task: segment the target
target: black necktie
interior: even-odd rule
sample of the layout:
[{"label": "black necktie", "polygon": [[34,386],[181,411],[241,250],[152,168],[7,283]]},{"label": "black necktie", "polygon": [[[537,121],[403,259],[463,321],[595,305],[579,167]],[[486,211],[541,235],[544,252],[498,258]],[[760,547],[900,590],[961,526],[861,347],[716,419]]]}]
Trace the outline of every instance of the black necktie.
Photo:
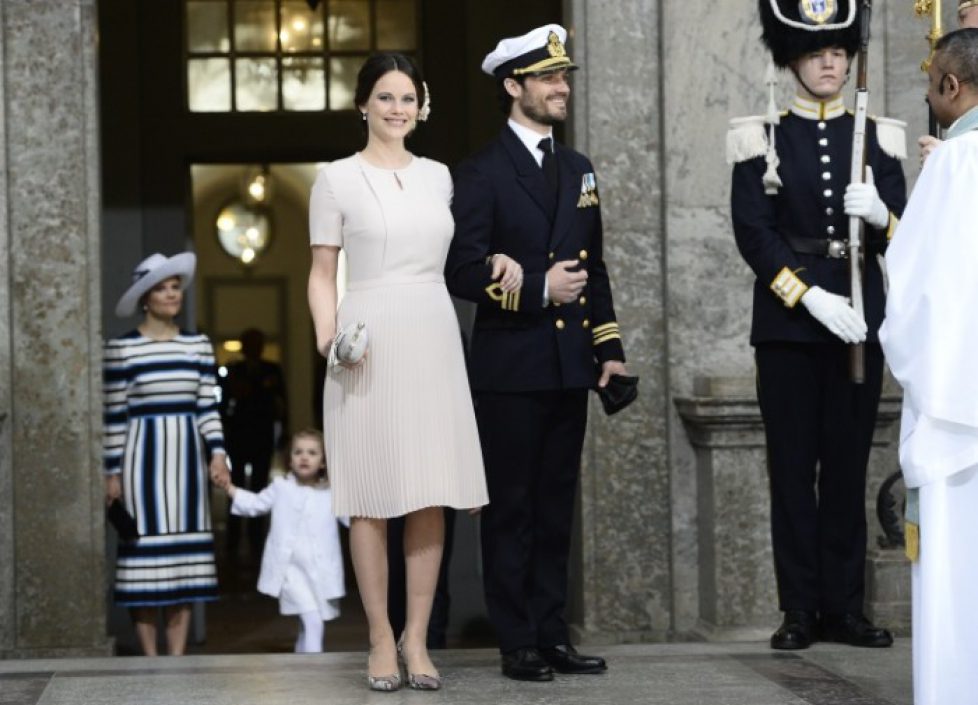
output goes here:
[{"label": "black necktie", "polygon": [[543,153],[542,167],[545,178],[550,187],[556,192],[557,186],[557,167],[553,147],[553,141],[551,137],[545,137],[539,141],[537,146]]}]

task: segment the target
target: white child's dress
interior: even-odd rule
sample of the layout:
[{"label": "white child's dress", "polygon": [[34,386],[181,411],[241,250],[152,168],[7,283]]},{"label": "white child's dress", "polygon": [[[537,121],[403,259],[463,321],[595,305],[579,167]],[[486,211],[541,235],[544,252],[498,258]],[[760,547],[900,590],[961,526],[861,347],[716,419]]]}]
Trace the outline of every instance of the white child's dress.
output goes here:
[{"label": "white child's dress", "polygon": [[254,517],[271,513],[271,526],[265,546],[258,585],[259,592],[279,598],[281,615],[294,615],[318,611],[325,622],[339,617],[339,599],[345,595],[343,559],[339,537],[338,520],[332,510],[332,492],[326,485],[302,485],[291,474],[284,478],[278,478],[258,494],[239,488],[235,490],[231,512],[237,516]]}]

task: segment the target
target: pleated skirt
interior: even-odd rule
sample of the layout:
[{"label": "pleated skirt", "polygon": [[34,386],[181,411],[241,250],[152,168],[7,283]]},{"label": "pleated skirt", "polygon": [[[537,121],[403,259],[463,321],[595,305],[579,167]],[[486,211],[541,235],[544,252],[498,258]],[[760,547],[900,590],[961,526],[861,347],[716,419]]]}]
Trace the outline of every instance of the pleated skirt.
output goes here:
[{"label": "pleated skirt", "polygon": [[217,580],[211,519],[208,498],[208,480],[195,416],[190,414],[141,416],[130,420],[122,466],[123,498],[126,508],[136,521],[140,536],[136,541],[118,545],[114,598],[117,604],[133,607],[166,605],[217,599]]},{"label": "pleated skirt", "polygon": [[974,637],[978,632],[978,610],[974,594],[978,579],[978,564],[975,559],[978,542],[978,521],[975,514],[978,503],[978,465],[920,488],[920,558],[912,567],[912,632],[914,705],[974,705],[978,700],[978,659],[975,655]]},{"label": "pleated skirt", "polygon": [[363,321],[368,331],[368,359],[357,369],[335,368],[327,373],[324,392],[324,432],[328,467],[336,516],[384,518],[398,517],[425,507],[442,506],[466,509],[485,505],[488,501],[481,451],[464,360],[461,336],[454,308],[442,279],[430,276],[390,278],[351,284],[337,316],[340,327]]}]

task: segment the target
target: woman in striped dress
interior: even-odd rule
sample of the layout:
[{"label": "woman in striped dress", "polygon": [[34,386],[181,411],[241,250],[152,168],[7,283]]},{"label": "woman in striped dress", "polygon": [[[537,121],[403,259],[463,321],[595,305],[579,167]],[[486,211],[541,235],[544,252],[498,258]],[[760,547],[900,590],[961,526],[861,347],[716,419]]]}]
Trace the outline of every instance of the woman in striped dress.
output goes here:
[{"label": "woman in striped dress", "polygon": [[193,278],[195,255],[186,253],[167,258],[155,253],[135,268],[132,285],[117,304],[116,315],[130,316],[140,307],[145,317],[136,330],[106,343],[104,359],[106,501],[120,499],[138,526],[139,539],[119,544],[114,601],[129,608],[144,654],[157,655],[156,608],[165,608],[168,654],[184,654],[190,620],[190,602],[217,599],[217,586],[204,448],[210,455],[210,478],[222,486],[229,482],[221,426],[215,395],[214,355],[207,336],[180,331],[174,320],[181,307],[184,289]]}]

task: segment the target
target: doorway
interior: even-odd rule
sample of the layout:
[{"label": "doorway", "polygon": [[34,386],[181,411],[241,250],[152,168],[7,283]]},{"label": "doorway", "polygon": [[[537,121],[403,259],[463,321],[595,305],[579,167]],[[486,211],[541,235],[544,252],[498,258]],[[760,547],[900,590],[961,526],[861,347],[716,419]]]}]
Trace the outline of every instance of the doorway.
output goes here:
[{"label": "doorway", "polygon": [[[309,262],[307,200],[317,163],[349,155],[363,145],[360,122],[339,89],[357,60],[381,45],[379,27],[405,27],[388,23],[393,7],[413,7],[415,37],[396,41],[419,62],[433,91],[433,117],[412,141],[411,151],[453,165],[496,135],[503,120],[496,108],[493,82],[478,70],[483,57],[500,39],[562,18],[562,0],[501,0],[491,3],[451,0],[350,0],[316,3],[323,13],[339,7],[371,19],[375,42],[340,61],[345,50],[316,56],[314,31],[293,57],[281,32],[286,13],[305,12],[306,0],[183,0],[168,2],[98,1],[99,27],[103,218],[103,301],[116,301],[135,263],[152,252],[197,251],[200,275],[186,302],[187,325],[211,334],[221,363],[233,362],[242,331],[253,323],[267,332],[266,356],[282,364],[289,392],[288,428],[316,426],[321,386],[305,294]],[[452,606],[449,646],[491,645],[486,629],[479,571],[477,523],[473,518],[459,515],[451,573]],[[229,621],[253,632],[250,636],[221,635],[215,604],[207,607],[207,642],[191,647],[198,652],[290,651],[294,625],[277,620],[277,603],[269,598],[261,608],[232,592],[227,600]],[[242,199],[257,172],[271,178],[265,249],[248,262],[221,247],[218,221],[229,206]],[[240,3],[279,23],[269,46],[239,51],[236,25],[228,25],[227,49],[214,33],[190,34],[189,12],[218,15]],[[343,600],[343,617],[326,639],[326,649],[365,647],[362,615],[355,592]],[[227,96],[214,103],[195,89],[224,83],[224,64],[231,61]],[[296,98],[298,88],[318,85],[325,76],[325,103]],[[128,619],[117,611],[109,630],[124,644]],[[119,335],[121,324],[106,309],[102,323],[107,336]],[[243,26],[242,41],[269,41],[269,35]],[[255,582],[247,575],[240,584],[253,592]],[[341,623],[349,617],[351,624],[348,641]],[[356,585],[351,570],[347,577],[348,591]],[[216,505],[215,520],[225,516]]]}]

